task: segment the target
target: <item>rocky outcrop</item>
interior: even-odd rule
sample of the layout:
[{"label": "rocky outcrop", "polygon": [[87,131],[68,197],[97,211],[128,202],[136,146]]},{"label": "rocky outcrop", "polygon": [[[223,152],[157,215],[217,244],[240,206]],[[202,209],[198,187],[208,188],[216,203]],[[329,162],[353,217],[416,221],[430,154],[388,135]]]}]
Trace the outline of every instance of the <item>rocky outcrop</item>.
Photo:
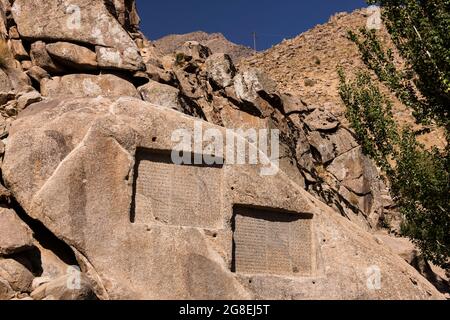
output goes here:
[{"label": "rocky outcrop", "polygon": [[95,47],[99,66],[103,68],[124,69],[134,71],[143,69],[142,60],[137,47],[133,40],[119,22],[110,13],[105,5],[104,1],[79,0],[75,1],[63,1],[57,2],[49,0],[44,1],[38,0],[16,0],[12,8],[13,17],[17,25],[18,31],[21,36],[29,41],[47,40],[54,41],[64,41],[87,44]]},{"label": "rocky outcrop", "polygon": [[[197,120],[168,109],[162,109],[134,98],[105,99],[107,98],[54,100],[35,104],[26,109],[12,127],[2,174],[7,185],[28,214],[41,221],[54,233],[69,244],[77,255],[90,262],[82,267],[85,272],[95,276],[100,295],[112,298],[179,299],[291,299],[338,298],[342,299],[403,298],[419,299],[440,298],[440,294],[409,265],[377,243],[373,237],[334,212],[290,180],[284,172],[264,177],[259,174],[262,165],[180,166],[167,161],[164,151],[173,149],[172,132],[181,127],[193,133]],[[253,244],[246,234],[254,231],[257,240],[264,225],[268,234],[258,240],[269,256],[273,254],[274,264],[258,261],[258,252],[247,251]],[[366,271],[376,264],[382,271],[382,287],[374,291],[367,284]],[[225,135],[225,129],[202,121],[203,130],[213,129]],[[281,235],[288,237],[292,247],[278,247]],[[297,256],[289,256],[294,252],[301,253],[302,260],[296,262]],[[282,231],[291,224],[298,231]],[[36,160],[42,163],[40,170],[35,170]],[[265,267],[265,276],[255,271]],[[202,203],[209,208],[206,215]]]},{"label": "rocky outcrop", "polygon": [[97,58],[95,52],[85,47],[77,45],[72,43],[61,42],[57,42],[46,45],[46,50],[51,57],[56,60],[59,60],[61,64],[66,64],[70,68],[81,70],[94,70],[98,67]]},{"label": "rocky outcrop", "polygon": [[[443,296],[412,267],[369,234],[383,219],[385,211],[392,203],[375,167],[364,155],[335,105],[328,103],[309,104],[297,93],[281,93],[278,84],[258,68],[236,68],[231,51],[211,49],[200,39],[180,43],[166,54],[140,34],[134,1],[40,1],[16,1],[0,1],[0,50],[5,53],[0,65],[0,207],[0,299],[115,299],[120,298],[193,299],[439,299]],[[193,133],[200,124],[207,133],[229,133],[226,128],[244,130],[230,135],[265,161],[257,165],[211,164],[208,159],[221,160],[211,145],[185,149],[185,154],[194,158],[204,155],[202,162],[195,165],[176,165],[170,154],[178,128]],[[280,133],[280,156],[276,159],[281,169],[273,176],[260,176],[270,156],[255,148],[252,130],[278,129]]]},{"label": "rocky outcrop", "polygon": [[0,255],[8,255],[22,251],[28,249],[33,246],[32,242],[33,240],[31,231],[26,224],[21,221],[17,216],[13,210],[4,208],[0,208]]},{"label": "rocky outcrop", "polygon": [[10,286],[14,291],[24,293],[30,293],[31,291],[32,282],[34,278],[33,274],[22,264],[17,261],[13,259],[5,258],[7,259],[0,259],[0,277],[8,282]]},{"label": "rocky outcrop", "polygon": [[44,283],[31,293],[31,298],[35,300],[66,300],[64,301],[73,300],[96,300],[97,298],[93,290],[90,280],[86,278],[83,274],[78,281],[77,287],[71,288],[67,285],[71,283],[70,275],[66,275],[52,281]]},{"label": "rocky outcrop", "polygon": [[394,253],[398,255],[417,270],[437,288],[441,292],[445,295],[447,299],[450,299],[450,281],[448,273],[439,267],[434,265],[426,260],[420,253],[416,246],[407,238],[396,237],[396,236],[384,233],[378,233],[375,235],[378,241],[384,245]]},{"label": "rocky outcrop", "polygon": [[177,88],[151,80],[150,82],[138,88],[143,100],[152,103],[152,104],[180,111],[183,111],[180,101],[180,92]]},{"label": "rocky outcrop", "polygon": [[154,44],[161,55],[173,54],[180,46],[189,41],[196,41],[209,48],[214,53],[228,54],[233,60],[235,64],[242,59],[252,56],[255,52],[253,49],[243,46],[234,44],[226,39],[222,34],[218,33],[209,34],[204,32],[195,32],[181,35],[169,35],[155,41]]},{"label": "rocky outcrop", "polygon": [[54,77],[51,79],[43,79],[40,84],[41,92],[44,97],[86,97],[109,96],[115,97],[126,96],[139,97],[138,93],[135,87],[129,82],[111,74],[100,75],[78,74],[74,74],[61,77]]}]

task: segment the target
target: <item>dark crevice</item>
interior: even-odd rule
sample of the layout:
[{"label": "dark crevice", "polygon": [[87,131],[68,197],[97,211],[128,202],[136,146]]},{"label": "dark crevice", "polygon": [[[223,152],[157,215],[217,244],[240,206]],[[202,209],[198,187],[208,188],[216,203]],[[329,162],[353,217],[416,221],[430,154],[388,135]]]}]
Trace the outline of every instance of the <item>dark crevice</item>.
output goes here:
[{"label": "dark crevice", "polygon": [[195,101],[184,95],[181,95],[179,99],[183,109],[183,113],[191,116],[197,118],[201,119],[206,121],[206,116],[203,111],[203,110]]},{"label": "dark crevice", "polygon": [[311,153],[313,157],[316,161],[316,162],[321,164],[323,163],[321,154],[320,153],[314,146],[310,145],[310,147]]},{"label": "dark crevice", "polygon": [[5,256],[5,258],[14,260],[24,266],[28,270],[36,277],[40,277],[43,272],[41,256],[41,253],[37,247],[32,247],[30,249],[9,255]]},{"label": "dark crevice", "polygon": [[284,116],[284,107],[282,99],[277,95],[271,95],[264,91],[261,91],[257,93],[261,98],[270,104],[274,109],[279,110]]},{"label": "dark crevice", "polygon": [[34,237],[39,243],[42,247],[52,252],[62,261],[68,265],[78,266],[78,262],[74,253],[70,246],[60,239],[53,234],[43,223],[28,216],[24,210],[16,200],[12,198],[11,206],[17,214],[20,219],[27,224],[29,228],[33,231]]}]

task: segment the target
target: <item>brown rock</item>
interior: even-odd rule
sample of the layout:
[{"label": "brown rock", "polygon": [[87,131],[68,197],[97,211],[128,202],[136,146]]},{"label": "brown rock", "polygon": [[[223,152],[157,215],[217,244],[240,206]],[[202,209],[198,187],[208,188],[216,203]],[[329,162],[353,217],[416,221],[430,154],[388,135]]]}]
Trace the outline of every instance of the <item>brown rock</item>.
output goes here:
[{"label": "brown rock", "polygon": [[26,92],[34,90],[31,86],[30,80],[27,76],[23,71],[20,62],[13,59],[6,61],[7,64],[6,67],[0,70],[0,93],[6,94],[11,91],[15,91],[15,93]]},{"label": "brown rock", "polygon": [[23,293],[27,292],[27,293],[31,292],[31,288],[32,282],[34,278],[33,274],[24,266],[15,260],[13,259],[0,259],[0,277],[6,280],[10,285],[13,290],[19,292]]},{"label": "brown rock", "polygon": [[176,76],[172,73],[163,69],[163,68],[156,66],[152,64],[147,64],[146,67],[146,72],[150,79],[154,81],[168,83],[174,83],[175,77]]},{"label": "brown rock", "polygon": [[20,35],[19,34],[16,26],[12,26],[11,28],[10,26],[9,33],[9,37],[12,39],[20,39]]},{"label": "brown rock", "polygon": [[270,95],[276,94],[277,90],[276,85],[268,76],[259,70],[251,69],[238,74],[235,78],[234,83],[234,87],[236,94],[238,98],[244,101],[251,102],[255,102],[257,99],[259,94]]},{"label": "brown rock", "polygon": [[37,41],[31,45],[31,50],[30,54],[32,61],[34,65],[40,67],[48,72],[52,74],[59,74],[64,72],[64,68],[53,60],[48,53],[46,49],[46,44],[41,41]]},{"label": "brown rock", "polygon": [[205,65],[206,71],[210,80],[212,80],[218,87],[223,88],[227,87],[233,84],[233,79],[236,73],[236,70],[231,59],[229,55],[217,53],[219,54],[214,54],[207,58]]},{"label": "brown rock", "polygon": [[151,81],[145,85],[138,88],[143,100],[159,106],[170,108],[176,110],[181,111],[183,110],[179,100],[180,91],[177,89],[171,86],[159,83],[155,81]]},{"label": "brown rock", "polygon": [[[11,82],[8,77],[8,76],[1,68],[0,71],[0,92],[7,94],[12,88]],[[2,104],[6,102],[1,101],[2,103]]]},{"label": "brown rock", "polygon": [[211,49],[212,53],[224,53],[230,55],[235,64],[243,58],[252,56],[255,52],[253,49],[239,45],[237,45],[227,40],[222,34],[218,33],[208,34],[204,32],[194,32],[180,35],[172,35],[166,36],[154,42],[156,49],[161,52],[162,55],[172,54],[182,45],[187,41],[196,41]]},{"label": "brown rock", "polygon": [[85,47],[65,42],[57,42],[57,43],[46,44],[46,49],[52,58],[63,64],[75,69],[80,70],[95,70],[98,66],[96,53]]},{"label": "brown rock", "polygon": [[382,233],[377,233],[375,237],[384,244],[391,250],[398,255],[415,268],[426,278],[432,283],[433,283],[438,290],[447,295],[447,299],[450,297],[450,280],[447,276],[445,271],[442,269],[425,260],[416,246],[408,239]]},{"label": "brown rock", "polygon": [[[176,144],[172,139],[173,130],[183,128],[193,133],[196,120],[173,111],[155,107],[148,103],[133,98],[97,99],[52,100],[32,105],[24,111],[11,129],[2,170],[5,182],[26,212],[39,220],[59,238],[63,239],[88,261],[82,268],[96,276],[97,284],[109,298],[178,299],[443,299],[442,295],[411,266],[376,242],[373,236],[342,217],[294,183],[281,170],[270,176],[260,176],[263,165],[175,165],[166,150],[172,150]],[[201,121],[204,130],[214,129],[225,134],[225,129]],[[381,287],[373,287],[372,276],[381,273]],[[240,142],[244,138],[232,135]],[[289,240],[289,248],[283,244]],[[257,259],[262,255],[269,259]]]},{"label": "brown rock", "polygon": [[179,87],[181,92],[186,96],[192,99],[199,99],[203,97],[205,92],[204,88],[200,82],[196,75],[184,72],[182,69],[175,70],[175,75],[179,83]]},{"label": "brown rock", "polygon": [[10,39],[11,50],[15,59],[20,61],[22,60],[29,59],[29,56],[23,45],[21,40],[12,39],[11,41]]},{"label": "brown rock", "polygon": [[0,276],[0,301],[5,300],[9,300],[13,298],[15,294],[13,290],[9,284],[4,278],[3,280]]},{"label": "brown rock", "polygon": [[117,76],[110,74],[95,75],[83,74],[73,74],[61,77],[54,77],[51,79],[43,79],[41,82],[41,92],[44,97],[60,97],[64,96],[69,97],[92,97],[105,96],[114,97],[125,96],[140,97],[135,87],[130,83]]},{"label": "brown rock", "polygon": [[30,79],[34,80],[39,83],[41,82],[41,80],[50,78],[50,76],[47,71],[42,68],[38,66],[32,66],[26,73]]},{"label": "brown rock", "polygon": [[4,208],[0,208],[0,255],[7,255],[19,252],[28,249],[32,246],[32,233],[28,226],[19,219],[16,214],[13,210]]},{"label": "brown rock", "polygon": [[311,130],[316,131],[314,130],[325,131],[332,130],[336,129],[339,125],[339,121],[330,113],[326,111],[318,109],[315,109],[311,114],[306,117],[304,121],[308,126]]},{"label": "brown rock", "polygon": [[139,27],[140,19],[137,12],[135,0],[130,2],[125,0],[113,0],[115,14],[119,22],[123,25],[125,29],[137,30]]},{"label": "brown rock", "polygon": [[65,301],[74,300],[96,300],[96,297],[90,282],[83,274],[80,274],[80,279],[76,280],[72,275],[66,275],[52,281],[45,283],[41,285],[31,293],[31,297],[35,300],[67,300]]},{"label": "brown rock", "polygon": [[187,41],[178,49],[177,54],[178,55],[182,55],[184,60],[186,61],[203,62],[211,55],[211,52],[209,48],[200,44],[199,42],[193,41]]},{"label": "brown rock", "polygon": [[361,147],[352,150],[336,158],[326,169],[331,173],[340,181],[358,179],[363,175],[364,171],[364,163],[370,163],[369,159],[363,155]]},{"label": "brown rock", "polygon": [[5,9],[4,5],[10,6],[10,4],[9,3],[5,3],[5,5],[3,3],[1,3],[0,10],[0,35],[2,39],[6,39],[8,34],[8,31],[6,27],[6,14]]},{"label": "brown rock", "polygon": [[316,131],[311,132],[308,136],[308,140],[311,145],[318,151],[321,157],[321,163],[326,164],[337,157],[345,153],[358,146],[357,142],[350,133],[350,132],[343,128],[339,128],[337,132],[330,134],[326,134],[322,132]]},{"label": "brown rock", "polygon": [[39,92],[35,91],[29,91],[31,92],[24,93],[20,95],[17,99],[17,109],[20,111],[24,109],[30,105],[34,103],[39,102],[43,99],[42,98]]},{"label": "brown rock", "polygon": [[27,71],[33,67],[33,65],[32,61],[28,60],[23,60],[25,61],[21,61],[21,66],[24,71]]},{"label": "brown rock", "polygon": [[285,114],[300,113],[305,112],[309,110],[308,108],[302,101],[299,97],[294,96],[290,94],[282,94],[281,97],[283,104],[283,111]]}]

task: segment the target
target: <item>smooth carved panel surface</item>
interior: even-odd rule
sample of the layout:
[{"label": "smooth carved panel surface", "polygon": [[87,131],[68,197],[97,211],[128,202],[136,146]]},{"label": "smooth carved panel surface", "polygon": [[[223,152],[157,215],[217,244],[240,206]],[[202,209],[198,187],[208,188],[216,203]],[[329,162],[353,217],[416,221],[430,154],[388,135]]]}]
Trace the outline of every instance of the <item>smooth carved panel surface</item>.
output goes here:
[{"label": "smooth carved panel surface", "polygon": [[134,197],[134,223],[145,223],[160,222],[171,225],[207,228],[215,228],[219,226],[221,219],[222,175],[222,171],[220,167],[201,165],[197,166],[191,165],[177,165],[172,163],[170,153],[158,153],[144,150],[137,153],[137,164]]},{"label": "smooth carved panel surface", "polygon": [[312,219],[305,219],[298,215],[258,209],[240,208],[235,208],[234,253],[234,267],[236,272],[251,274],[270,274],[290,276],[299,276],[311,274],[312,262],[312,244],[311,227]]}]

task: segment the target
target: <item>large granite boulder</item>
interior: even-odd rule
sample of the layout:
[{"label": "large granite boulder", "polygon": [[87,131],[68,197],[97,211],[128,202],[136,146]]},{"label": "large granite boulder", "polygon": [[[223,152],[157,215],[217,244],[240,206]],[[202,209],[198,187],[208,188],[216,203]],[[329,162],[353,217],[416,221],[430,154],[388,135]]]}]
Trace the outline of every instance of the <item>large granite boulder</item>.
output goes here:
[{"label": "large granite boulder", "polygon": [[209,79],[215,83],[219,88],[224,88],[229,86],[233,84],[233,79],[236,73],[236,70],[231,59],[229,55],[225,54],[216,53],[207,58],[205,62],[206,70]]},{"label": "large granite boulder", "polygon": [[0,278],[6,280],[14,291],[19,292],[31,292],[31,288],[34,275],[23,265],[17,261],[13,259],[0,259]]},{"label": "large granite boulder", "polygon": [[143,69],[144,65],[138,49],[135,43],[120,23],[109,11],[103,0],[65,0],[61,1],[47,0],[16,0],[12,8],[12,12],[21,37],[30,40],[43,40],[73,42],[95,46],[99,67],[123,69],[134,71]]},{"label": "large granite boulder", "polygon": [[46,45],[43,41],[35,41],[31,46],[30,55],[34,66],[39,67],[52,74],[60,74],[64,73],[64,67],[58,64],[49,54],[47,50]]},{"label": "large granite boulder", "polygon": [[174,87],[151,80],[148,83],[138,88],[138,90],[141,95],[143,100],[159,106],[165,107],[181,111],[183,110],[180,101],[180,90]]},{"label": "large granite boulder", "polygon": [[92,70],[98,67],[96,53],[89,49],[85,47],[70,43],[64,42],[57,42],[55,43],[47,44],[46,47],[47,52],[55,59],[59,61],[60,63],[72,68],[79,70]]},{"label": "large granite boulder", "polygon": [[69,274],[70,275],[65,275],[54,280],[43,284],[36,289],[31,293],[31,297],[35,300],[41,300],[45,299],[49,300],[95,300],[96,298],[95,293],[94,293],[89,279],[84,275],[80,274],[80,280],[74,279],[73,275]]},{"label": "large granite boulder", "polygon": [[117,76],[110,74],[95,75],[85,74],[73,74],[60,77],[54,77],[50,79],[45,78],[41,82],[41,92],[43,96],[48,97],[95,97],[100,96],[115,97],[126,96],[139,97],[139,94],[136,88],[129,82]]},{"label": "large granite boulder", "polygon": [[0,300],[8,300],[13,298],[15,294],[13,290],[9,284],[5,279],[0,278]]},{"label": "large granite boulder", "polygon": [[28,249],[32,246],[33,239],[32,236],[32,232],[25,223],[21,221],[13,210],[4,208],[0,208],[0,255],[8,255],[22,251]]},{"label": "large granite boulder", "polygon": [[[108,98],[51,100],[31,105],[22,113],[11,128],[2,169],[4,181],[24,210],[72,247],[83,270],[95,282],[96,294],[102,298],[184,299],[439,299],[443,296],[412,267],[378,243],[374,237],[340,216],[290,180],[282,171],[273,171],[274,175],[261,175],[264,165],[232,165],[233,152],[227,152],[225,164],[211,164],[210,142],[198,145],[192,150],[186,144],[183,149],[187,158],[201,154],[207,157],[195,165],[179,165],[172,162],[169,151],[179,145],[179,128],[194,134],[201,127],[205,133],[226,134],[225,129],[133,98],[107,99]],[[241,137],[229,132],[230,139],[238,143],[248,143]],[[252,143],[246,147],[250,150],[257,151]],[[260,160],[268,160],[260,152]]]}]

